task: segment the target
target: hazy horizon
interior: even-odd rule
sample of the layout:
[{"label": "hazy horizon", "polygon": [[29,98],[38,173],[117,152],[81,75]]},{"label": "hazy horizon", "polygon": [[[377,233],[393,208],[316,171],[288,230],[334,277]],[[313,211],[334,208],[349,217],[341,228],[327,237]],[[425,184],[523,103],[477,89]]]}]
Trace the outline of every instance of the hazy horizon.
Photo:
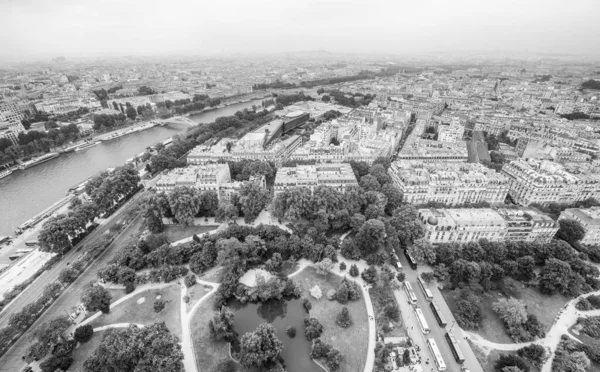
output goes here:
[{"label": "hazy horizon", "polygon": [[265,54],[320,50],[336,53],[407,54],[492,52],[513,53],[540,53],[597,56],[594,45],[600,45],[600,23],[594,21],[598,4],[591,0],[555,1],[532,0],[526,3],[507,1],[491,4],[477,0],[459,0],[451,1],[427,0],[413,3],[394,1],[357,1],[311,0],[302,2],[257,0],[253,1],[225,0],[211,3],[176,0],[165,2],[134,0],[129,1],[99,0],[5,0],[0,6],[0,30],[4,35],[0,42],[0,60],[7,62],[36,60],[64,56],[68,58],[103,56]]}]

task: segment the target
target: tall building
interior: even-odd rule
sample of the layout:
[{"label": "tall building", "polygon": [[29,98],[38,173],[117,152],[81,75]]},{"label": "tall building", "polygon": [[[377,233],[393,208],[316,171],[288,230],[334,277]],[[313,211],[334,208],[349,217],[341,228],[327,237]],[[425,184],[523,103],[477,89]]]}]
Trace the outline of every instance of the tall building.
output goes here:
[{"label": "tall building", "polygon": [[403,194],[405,201],[416,205],[436,202],[451,205],[470,203],[487,202],[491,204],[503,203],[509,190],[509,183],[507,178],[502,174],[480,164],[472,163],[457,163],[435,162],[425,163],[418,161],[395,161],[388,171],[394,183]]},{"label": "tall building", "polygon": [[294,167],[282,167],[278,169],[275,180],[274,188],[275,194],[282,192],[289,188],[296,187],[306,187],[313,191],[315,187],[322,185],[331,187],[339,191],[343,191],[349,186],[358,184],[354,173],[351,167],[348,163],[324,163],[313,165],[298,165]]},{"label": "tall building", "polygon": [[600,207],[592,207],[590,208],[570,208],[563,211],[559,217],[559,221],[562,219],[572,219],[577,221],[581,224],[585,231],[585,236],[580,242],[581,244],[592,245],[596,245],[600,244]]},{"label": "tall building", "polygon": [[503,166],[502,171],[509,179],[510,187],[509,194],[516,203],[527,206],[533,203],[544,205],[551,203],[560,203],[571,204],[575,202],[591,198],[599,199],[600,195],[600,174],[593,172],[584,172],[580,171],[576,174],[568,172],[562,165],[549,161],[540,161],[532,159],[522,160],[513,161]]},{"label": "tall building", "polygon": [[554,236],[558,229],[558,225],[553,219],[533,208],[509,209],[501,208],[496,210],[491,208],[473,209],[468,208],[454,209],[440,209],[428,208],[418,210],[420,220],[424,223],[426,232],[425,237],[431,244],[450,243],[458,243],[462,244],[486,239],[490,241],[521,241],[530,242],[534,241],[549,242]]}]

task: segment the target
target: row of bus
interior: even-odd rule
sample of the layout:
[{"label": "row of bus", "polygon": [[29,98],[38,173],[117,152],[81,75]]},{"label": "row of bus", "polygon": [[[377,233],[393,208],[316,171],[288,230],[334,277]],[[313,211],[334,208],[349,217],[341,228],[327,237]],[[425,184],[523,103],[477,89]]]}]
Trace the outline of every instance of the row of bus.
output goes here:
[{"label": "row of bus", "polygon": [[[432,293],[420,277],[416,279],[426,299],[430,302],[429,306],[440,327],[445,328],[447,323],[438,305],[434,302]],[[443,371],[447,369],[446,365],[437,346],[434,339],[432,338],[427,340],[427,344],[433,356],[434,361],[439,371]],[[464,356],[461,351],[457,340],[451,334],[447,332],[445,338],[457,363],[463,363],[465,360]],[[422,310],[418,307],[415,307],[414,312],[420,328],[423,334],[429,334],[431,330],[426,320]],[[416,306],[417,302],[417,299],[410,283],[407,280],[404,284],[404,289],[411,304]]]}]

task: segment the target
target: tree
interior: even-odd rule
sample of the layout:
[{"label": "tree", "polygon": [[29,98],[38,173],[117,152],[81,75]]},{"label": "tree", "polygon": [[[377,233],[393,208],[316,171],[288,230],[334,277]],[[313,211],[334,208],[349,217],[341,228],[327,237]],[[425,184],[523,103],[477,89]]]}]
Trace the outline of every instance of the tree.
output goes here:
[{"label": "tree", "polygon": [[341,311],[336,317],[336,322],[340,327],[345,328],[349,327],[352,323],[352,321],[347,307],[343,306]]},{"label": "tree", "polygon": [[189,226],[193,224],[194,218],[198,213],[201,206],[201,202],[198,193],[195,188],[178,186],[174,188],[172,192],[168,196],[169,205],[176,219],[184,226]]},{"label": "tree", "polygon": [[365,282],[372,284],[374,284],[377,280],[378,275],[377,272],[376,268],[373,266],[369,266],[368,268],[364,270],[361,276]]},{"label": "tree", "polygon": [[94,331],[93,330],[93,326],[89,324],[87,324],[76,328],[74,334],[74,338],[77,342],[84,343],[90,340],[93,335]]},{"label": "tree", "polygon": [[61,282],[66,284],[71,283],[78,277],[78,271],[72,268],[65,268],[59,273],[58,280]]},{"label": "tree", "polygon": [[94,312],[99,310],[107,314],[110,310],[110,302],[112,297],[110,293],[103,287],[99,285],[89,285],[83,291],[81,298],[81,302],[85,307],[87,311]]},{"label": "tree", "polygon": [[230,203],[222,203],[219,207],[215,213],[215,221],[224,223],[228,224],[232,220],[236,220],[239,216],[239,211],[237,207]]},{"label": "tree", "polygon": [[239,192],[241,209],[244,215],[244,220],[246,223],[250,223],[254,221],[258,215],[266,206],[269,201],[269,195],[267,190],[261,188],[259,184],[252,182],[245,182],[240,188]]},{"label": "tree", "polygon": [[340,262],[339,267],[340,271],[345,271],[347,266],[346,267],[346,263],[344,262]]},{"label": "tree", "polygon": [[392,215],[395,209],[401,206],[403,199],[403,195],[397,187],[393,185],[394,184],[390,182],[383,185],[380,190],[381,193],[384,194],[387,199],[387,203],[385,207],[385,214]]},{"label": "tree", "polygon": [[512,297],[508,299],[502,298],[496,302],[492,304],[492,308],[509,327],[513,327],[524,324],[527,319],[527,312],[525,306],[523,302]]},{"label": "tree", "polygon": [[326,275],[328,275],[330,272],[333,266],[333,264],[332,260],[328,258],[324,258],[324,259],[316,264],[319,273]]},{"label": "tree", "polygon": [[341,364],[342,358],[342,356],[338,349],[331,348],[327,355],[326,363],[329,368],[331,371],[335,371],[339,370]]},{"label": "tree", "polygon": [[143,328],[133,325],[123,329],[113,329],[107,330],[101,343],[93,354],[84,363],[84,371],[89,372],[120,371],[165,371],[182,372],[184,368],[182,363],[183,355],[178,338],[170,333],[163,321]]},{"label": "tree", "polygon": [[137,113],[136,109],[131,106],[129,106],[126,110],[126,114],[129,119],[134,120],[136,119],[138,113]]},{"label": "tree", "polygon": [[316,299],[320,299],[322,296],[322,292],[319,286],[317,285],[315,285],[315,286],[311,288],[309,292],[310,292],[311,296],[315,298]]},{"label": "tree", "polygon": [[399,282],[404,282],[406,278],[406,274],[402,271],[398,273],[396,277]]},{"label": "tree", "polygon": [[241,364],[249,368],[254,367],[267,367],[278,364],[283,346],[282,342],[277,338],[275,329],[271,324],[265,323],[258,326],[256,330],[243,335],[240,342],[240,360]]},{"label": "tree", "polygon": [[218,313],[214,315],[213,319],[209,320],[209,330],[212,338],[218,341],[222,341],[231,342],[237,339],[237,333],[234,329],[234,322],[235,316],[233,312],[227,307],[223,306]]},{"label": "tree", "polygon": [[321,335],[323,331],[323,327],[320,323],[316,318],[305,318],[303,321],[303,325],[305,336],[308,341],[312,341],[312,340],[317,338]]},{"label": "tree", "polygon": [[456,319],[460,326],[466,328],[478,328],[480,327],[484,317],[483,309],[481,305],[481,298],[470,291],[464,290],[463,289],[457,298],[456,303],[457,310]]},{"label": "tree", "polygon": [[350,268],[349,273],[352,277],[357,277],[359,275],[359,271],[358,267],[354,264],[352,264]]},{"label": "tree", "polygon": [[365,257],[372,253],[375,253],[384,246],[386,233],[385,228],[385,224],[381,221],[376,219],[372,219],[365,222],[356,235],[354,242],[358,247],[363,257]]},{"label": "tree", "polygon": [[585,237],[586,232],[582,225],[578,221],[571,219],[559,219],[559,228],[556,234],[556,238],[562,239],[572,244],[576,243]]},{"label": "tree", "polygon": [[381,187],[381,186],[376,177],[372,175],[368,174],[366,175],[361,177],[359,185],[365,192],[370,191],[379,191]]},{"label": "tree", "polygon": [[546,264],[543,268],[540,274],[539,287],[541,292],[547,294],[553,294],[557,292],[565,294],[569,292],[569,287],[573,273],[569,264],[563,261],[551,257],[550,259],[546,260]]},{"label": "tree", "polygon": [[325,102],[330,102],[331,98],[330,100],[330,96],[326,95],[323,95],[322,97],[322,101]]},{"label": "tree", "polygon": [[518,355],[524,358],[526,358],[534,362],[535,364],[540,365],[543,360],[544,360],[546,352],[544,346],[537,344],[532,344],[522,348],[517,351]]},{"label": "tree", "polygon": [[424,226],[418,217],[418,212],[416,208],[410,204],[406,204],[394,210],[393,215],[389,222],[396,230],[401,241],[405,243],[413,242],[425,236],[425,230]]},{"label": "tree", "polygon": [[435,250],[432,244],[427,240],[422,238],[415,241],[412,245],[408,245],[407,248],[408,253],[410,254],[417,264],[422,264],[426,262],[430,264],[435,263],[436,255]]},{"label": "tree", "polygon": [[505,367],[509,367],[513,366],[518,368],[524,372],[529,372],[529,367],[524,359],[516,355],[508,354],[500,354],[500,355],[494,366],[496,370],[502,371]]},{"label": "tree", "polygon": [[403,353],[403,364],[406,365],[410,365],[411,362],[410,353],[409,349],[405,349]]},{"label": "tree", "polygon": [[429,271],[427,272],[422,272],[420,275],[421,279],[426,283],[428,284],[434,281],[435,280],[435,276],[433,272]]}]

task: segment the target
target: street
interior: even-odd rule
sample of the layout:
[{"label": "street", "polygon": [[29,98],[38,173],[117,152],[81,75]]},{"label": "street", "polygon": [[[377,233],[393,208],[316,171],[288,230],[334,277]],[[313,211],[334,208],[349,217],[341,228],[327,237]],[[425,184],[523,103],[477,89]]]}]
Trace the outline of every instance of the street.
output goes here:
[{"label": "street", "polygon": [[[394,292],[395,296],[400,308],[409,336],[420,349],[422,371],[437,371],[433,357],[425,341],[430,338],[434,338],[449,372],[460,372],[462,366],[457,363],[444,336],[448,330],[452,330],[451,334],[457,339],[465,359],[463,365],[473,372],[482,372],[483,370],[460,329],[456,324],[453,316],[438,288],[433,284],[428,286],[433,294],[434,300],[440,308],[447,323],[446,328],[440,327],[422,291],[417,281],[417,277],[421,271],[430,271],[419,266],[415,271],[409,265],[403,254],[399,254],[406,280],[410,283],[417,298],[417,305],[422,311],[431,330],[429,334],[423,334],[415,315],[413,306],[408,302],[408,298],[402,286]],[[429,358],[429,364],[425,363]]]}]

